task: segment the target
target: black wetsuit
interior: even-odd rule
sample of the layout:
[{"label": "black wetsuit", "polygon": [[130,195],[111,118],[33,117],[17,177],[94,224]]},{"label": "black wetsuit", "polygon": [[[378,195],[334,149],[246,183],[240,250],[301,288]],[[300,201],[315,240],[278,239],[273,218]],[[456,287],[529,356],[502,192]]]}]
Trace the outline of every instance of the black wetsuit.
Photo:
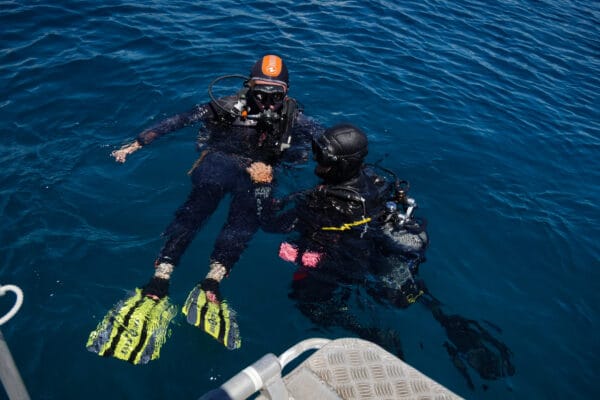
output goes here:
[{"label": "black wetsuit", "polygon": [[[375,342],[402,356],[399,339],[372,326],[361,322],[349,303],[357,288],[364,288],[379,302],[392,303],[403,308],[414,301],[422,293],[415,275],[419,264],[423,261],[427,243],[426,238],[420,247],[410,251],[397,245],[385,231],[387,212],[385,203],[393,198],[393,186],[390,180],[378,175],[370,168],[364,168],[353,178],[337,185],[321,185],[293,196],[291,207],[288,201],[276,202],[261,215],[264,230],[275,232],[294,232],[280,247],[280,257],[297,265],[293,278],[289,297],[294,300],[298,309],[319,326],[337,326],[342,327],[364,338]],[[404,275],[396,274],[398,268],[403,268]]]},{"label": "black wetsuit", "polygon": [[[295,262],[299,266],[294,276],[292,297],[303,302],[317,303],[330,300],[333,293],[340,285],[357,283],[365,286],[379,288],[377,293],[400,306],[406,306],[410,300],[418,298],[419,290],[413,276],[424,257],[427,242],[426,237],[420,247],[411,251],[396,244],[385,229],[387,212],[385,206],[392,197],[391,183],[370,169],[363,169],[357,176],[341,184],[320,186],[299,195],[294,199],[295,207],[278,214],[270,210],[262,215],[265,230],[284,232],[296,231],[295,237],[281,247],[281,252],[297,253],[295,258],[283,254],[282,258]],[[390,276],[399,263],[409,264],[410,271],[404,282],[396,282],[385,292],[381,290],[380,280],[391,280]],[[418,235],[424,231],[416,229],[405,234]]]},{"label": "black wetsuit", "polygon": [[[266,230],[284,232],[295,232],[294,237],[280,247],[280,257],[297,265],[289,295],[295,302],[299,310],[319,326],[326,327],[339,326],[377,344],[402,357],[401,341],[397,332],[379,328],[352,311],[356,306],[367,307],[367,302],[359,298],[362,287],[375,301],[404,308],[416,302],[423,304],[446,331],[448,340],[444,345],[456,366],[465,377],[470,387],[475,387],[467,367],[474,368],[483,379],[494,379],[515,374],[510,350],[481,324],[456,314],[446,314],[442,308],[442,303],[429,293],[423,281],[417,275],[419,265],[425,260],[425,251],[428,244],[424,221],[418,219],[395,228],[384,205],[392,196],[389,183],[371,171],[364,170],[353,179],[338,185],[323,185],[295,196],[293,207],[286,211],[277,211],[277,207],[283,207],[285,203],[267,207],[261,218]],[[499,328],[489,324],[494,329],[500,332]]]},{"label": "black wetsuit", "polygon": [[[261,161],[273,166],[283,161],[295,162],[306,159],[312,135],[321,128],[312,120],[306,117],[300,111],[294,112],[290,149],[282,151],[277,137],[273,136],[269,126],[258,121],[243,121],[224,112],[213,103],[196,106],[191,110],[166,119],[138,134],[137,141],[142,145],[147,145],[157,138],[168,133],[199,122],[203,123],[198,139],[201,155],[190,172],[193,188],[186,201],[177,211],[173,220],[164,233],[166,241],[158,256],[157,262],[167,262],[176,266],[201,226],[214,211],[225,195],[230,194],[232,198],[226,223],[220,232],[211,255],[211,261],[218,261],[229,271],[238,259],[259,226],[256,195],[261,196],[262,187],[252,183],[246,169],[252,162]],[[229,108],[236,97],[232,96],[218,101]]]}]

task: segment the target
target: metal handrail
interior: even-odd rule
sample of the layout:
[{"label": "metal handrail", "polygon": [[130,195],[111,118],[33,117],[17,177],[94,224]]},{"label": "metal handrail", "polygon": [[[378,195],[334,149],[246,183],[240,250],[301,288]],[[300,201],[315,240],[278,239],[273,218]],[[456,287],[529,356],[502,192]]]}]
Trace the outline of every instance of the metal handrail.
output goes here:
[{"label": "metal handrail", "polygon": [[23,301],[23,292],[18,286],[14,285],[5,285],[0,287],[0,296],[4,296],[7,291],[11,291],[15,293],[16,297],[15,303],[11,309],[7,313],[7,314],[0,318],[0,326],[1,326],[13,317],[19,310],[22,305]]},{"label": "metal handrail", "polygon": [[[0,331],[0,379],[10,400],[30,400],[29,395],[20,375],[1,330]],[[18,286],[12,285],[4,285],[0,287],[0,296],[4,296],[7,291],[11,291],[15,293],[16,297],[15,305],[0,319],[0,326],[10,320],[19,310],[23,302],[23,292]]]},{"label": "metal handrail", "polygon": [[206,400],[228,399],[235,400],[245,400],[258,391],[260,391],[259,399],[279,399],[290,398],[282,378],[282,372],[285,366],[303,353],[310,350],[320,349],[332,340],[327,339],[317,338],[312,338],[301,341],[287,350],[278,357],[270,353],[266,355],[234,376],[218,388],[205,394],[201,399]]}]

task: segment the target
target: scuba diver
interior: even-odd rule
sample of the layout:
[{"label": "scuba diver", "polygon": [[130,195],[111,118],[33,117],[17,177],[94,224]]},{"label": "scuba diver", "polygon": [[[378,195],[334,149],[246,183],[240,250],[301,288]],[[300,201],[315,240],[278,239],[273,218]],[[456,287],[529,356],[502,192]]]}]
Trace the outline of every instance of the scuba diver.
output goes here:
[{"label": "scuba diver", "polygon": [[[467,365],[476,370],[483,379],[491,379],[514,374],[509,347],[496,339],[478,322],[455,315],[446,315],[441,308],[442,304],[430,294],[422,280],[417,275],[420,264],[425,261],[425,252],[429,241],[424,220],[413,215],[418,203],[408,196],[409,182],[399,180],[392,171],[373,165],[365,165],[364,160],[368,152],[367,136],[358,128],[349,124],[339,124],[328,129],[322,134],[314,137],[312,143],[313,157],[317,163],[314,173],[322,180],[315,188],[293,194],[281,200],[276,199],[266,202],[261,218],[264,231],[293,233],[291,239],[280,244],[279,254],[280,258],[298,265],[292,279],[290,295],[300,311],[319,326],[329,327],[338,326],[376,343],[403,358],[400,340],[395,332],[378,328],[359,320],[349,305],[351,301],[359,301],[365,292],[378,303],[404,308],[416,302],[423,304],[446,331],[449,341],[444,344],[454,363],[466,379],[469,386],[473,387]],[[266,168],[257,164],[248,170],[251,175],[264,176]]]},{"label": "scuba diver", "polygon": [[[179,207],[173,220],[163,234],[166,240],[154,264],[154,275],[146,285],[137,289],[135,295],[115,306],[91,334],[87,344],[89,350],[104,356],[111,356],[138,364],[157,358],[170,320],[175,314],[168,301],[168,292],[171,275],[198,231],[226,195],[232,196],[227,219],[216,240],[209,262],[209,271],[190,293],[182,310],[190,324],[198,326],[231,350],[240,347],[241,343],[234,313],[220,295],[219,284],[230,272],[259,226],[260,202],[269,195],[270,186],[251,180],[245,169],[258,162],[271,167],[286,162],[307,161],[312,134],[321,128],[311,119],[304,116],[302,108],[296,100],[288,96],[289,78],[287,66],[278,55],[265,55],[252,66],[249,76],[228,75],[217,78],[210,83],[208,91],[211,101],[205,104],[197,105],[189,111],[168,118],[141,132],[134,141],[111,153],[116,161],[123,163],[130,154],[148,145],[161,136],[199,122],[203,124],[198,137],[198,143],[201,154],[189,172],[192,183],[192,189],[185,203]],[[213,93],[213,84],[228,78],[243,78],[243,87],[237,94],[217,99]],[[153,320],[148,321],[150,314],[158,316]]]}]

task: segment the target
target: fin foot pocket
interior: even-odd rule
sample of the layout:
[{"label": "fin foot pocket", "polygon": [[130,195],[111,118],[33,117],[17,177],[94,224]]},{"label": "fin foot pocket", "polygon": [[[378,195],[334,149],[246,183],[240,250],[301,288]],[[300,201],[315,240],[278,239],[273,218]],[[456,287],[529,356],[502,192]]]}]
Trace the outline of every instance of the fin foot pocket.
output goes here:
[{"label": "fin foot pocket", "polygon": [[236,319],[235,311],[231,309],[226,301],[222,301],[218,303],[208,301],[206,293],[198,284],[190,293],[182,309],[183,314],[186,316],[187,322],[201,329],[232,351],[241,347],[241,340],[238,325]]}]

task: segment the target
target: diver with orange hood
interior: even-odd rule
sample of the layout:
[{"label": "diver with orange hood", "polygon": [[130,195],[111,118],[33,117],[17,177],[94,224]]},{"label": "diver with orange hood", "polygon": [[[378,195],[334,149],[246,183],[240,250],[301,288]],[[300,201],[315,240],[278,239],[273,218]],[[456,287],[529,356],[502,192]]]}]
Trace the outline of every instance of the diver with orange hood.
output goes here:
[{"label": "diver with orange hood", "polygon": [[[173,220],[163,234],[166,240],[155,261],[153,278],[130,298],[116,305],[91,334],[87,346],[89,350],[104,356],[111,356],[135,363],[145,363],[157,357],[173,312],[167,300],[171,276],[186,250],[207,219],[211,216],[225,196],[232,196],[227,219],[218,235],[209,262],[209,271],[191,291],[182,310],[189,323],[199,327],[230,349],[238,348],[241,342],[235,315],[220,295],[220,283],[230,272],[260,224],[261,199],[268,197],[271,186],[250,178],[246,169],[258,162],[272,168],[285,162],[292,163],[307,160],[312,134],[322,129],[315,121],[305,116],[299,103],[287,94],[290,86],[287,66],[280,56],[270,54],[262,57],[252,66],[249,76],[239,75],[226,75],[217,78],[210,83],[208,91],[211,101],[194,107],[189,111],[169,117],[141,132],[136,140],[111,153],[117,162],[125,162],[128,156],[165,135],[196,123],[202,123],[198,138],[200,156],[189,172],[193,186],[187,200],[178,209]],[[243,79],[243,87],[234,95],[218,98],[213,93],[214,84],[230,78]],[[156,316],[155,321],[146,321],[151,314]]]}]

